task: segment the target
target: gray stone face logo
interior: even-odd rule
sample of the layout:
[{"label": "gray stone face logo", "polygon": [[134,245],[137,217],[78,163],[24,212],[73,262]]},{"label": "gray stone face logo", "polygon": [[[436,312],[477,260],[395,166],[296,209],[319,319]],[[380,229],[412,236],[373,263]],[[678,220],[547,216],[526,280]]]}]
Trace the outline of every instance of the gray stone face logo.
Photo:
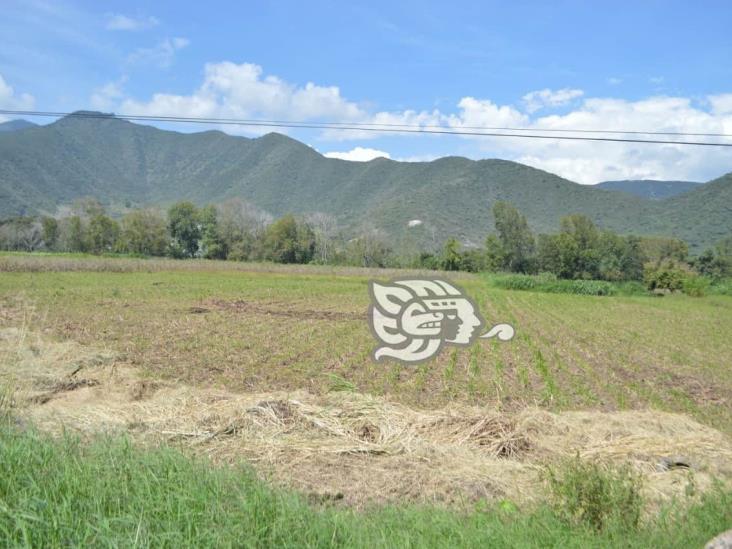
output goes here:
[{"label": "gray stone face logo", "polygon": [[476,303],[461,289],[452,283],[439,279],[398,279],[386,284],[375,281],[368,283],[372,302],[369,311],[369,322],[373,333],[379,344],[372,354],[375,361],[390,358],[406,363],[416,363],[427,360],[437,355],[444,345],[470,346],[479,338],[497,338],[503,341],[512,339],[515,332],[510,324],[497,324],[486,333],[479,335],[486,324]]}]

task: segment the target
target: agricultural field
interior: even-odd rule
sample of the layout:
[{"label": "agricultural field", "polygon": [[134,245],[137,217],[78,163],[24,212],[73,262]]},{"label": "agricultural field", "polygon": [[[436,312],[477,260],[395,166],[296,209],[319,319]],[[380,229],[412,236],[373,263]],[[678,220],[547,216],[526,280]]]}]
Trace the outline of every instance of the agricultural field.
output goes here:
[{"label": "agricultural field", "polygon": [[0,377],[15,420],[55,435],[71,431],[86,439],[100,433],[122,434],[141,446],[167,444],[220,465],[245,462],[269,483],[304,494],[311,503],[369,509],[375,504],[427,504],[462,509],[482,501],[534,505],[545,500],[545,467],[573,456],[631,467],[644,476],[644,493],[653,509],[686,494],[701,494],[732,479],[732,296],[590,296],[497,289],[488,276],[440,273],[463,287],[477,302],[488,325],[509,321],[517,333],[512,342],[482,341],[468,349],[447,348],[434,360],[415,366],[373,362],[370,357],[375,342],[367,324],[368,282],[410,273],[327,267],[7,254],[0,257]]}]

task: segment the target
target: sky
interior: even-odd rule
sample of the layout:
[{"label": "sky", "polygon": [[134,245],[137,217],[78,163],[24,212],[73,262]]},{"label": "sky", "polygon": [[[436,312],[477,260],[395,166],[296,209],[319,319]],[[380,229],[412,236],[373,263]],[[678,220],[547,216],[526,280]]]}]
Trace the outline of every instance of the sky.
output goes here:
[{"label": "sky", "polygon": [[[429,2],[425,1],[191,2],[100,2],[24,0],[0,0],[0,109],[68,112],[81,109],[137,115],[393,124],[438,125],[457,130],[467,127],[517,127],[534,129],[591,129],[732,134],[732,3],[727,0],[685,1],[527,1]],[[279,128],[324,154],[349,160],[367,160],[379,156],[406,161],[427,161],[448,155],[516,160],[584,184],[616,179],[665,179],[705,181],[732,171],[732,148],[405,134]],[[217,129],[253,138],[272,129],[225,126]],[[169,124],[166,129],[197,132],[205,128]],[[732,143],[732,138],[718,137],[703,140]]]}]

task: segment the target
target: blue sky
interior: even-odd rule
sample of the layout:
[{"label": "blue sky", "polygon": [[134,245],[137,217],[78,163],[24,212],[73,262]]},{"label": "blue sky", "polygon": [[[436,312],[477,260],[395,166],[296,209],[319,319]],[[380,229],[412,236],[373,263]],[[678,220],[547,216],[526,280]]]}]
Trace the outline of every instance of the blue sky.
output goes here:
[{"label": "blue sky", "polygon": [[[453,127],[481,125],[550,128],[620,129],[732,133],[732,3],[726,1],[568,2],[314,2],[54,2],[5,0],[0,10],[0,107],[50,110],[97,109],[134,114],[436,124]],[[732,153],[725,149],[666,146],[556,142],[324,132],[296,130],[288,133],[321,151],[358,159],[384,153],[395,159],[418,160],[454,154],[477,158],[501,157],[521,161],[584,183],[626,177],[704,180],[732,170]],[[253,137],[250,129],[227,130]]]}]

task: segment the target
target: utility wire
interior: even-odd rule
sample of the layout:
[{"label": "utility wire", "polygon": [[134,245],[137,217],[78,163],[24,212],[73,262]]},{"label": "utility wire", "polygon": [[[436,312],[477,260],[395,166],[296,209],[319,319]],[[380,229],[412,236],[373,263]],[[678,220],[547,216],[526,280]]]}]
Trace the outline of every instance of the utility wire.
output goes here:
[{"label": "utility wire", "polygon": [[[647,135],[688,136],[711,137],[723,137],[732,138],[732,134],[718,133],[672,132],[631,130],[605,130],[583,129],[498,127],[484,126],[458,126],[463,130],[531,131],[573,133],[628,134]],[[164,119],[174,121],[197,121],[209,123],[250,124],[262,124],[295,125],[310,124],[307,122],[255,119],[203,118],[136,115],[114,115],[119,118],[143,120],[147,119],[156,120]],[[354,125],[379,128],[384,127],[430,129],[444,129],[444,126],[434,125],[352,122],[317,122],[317,124],[332,126]],[[70,116],[101,117],[106,118],[113,116],[103,113],[96,114],[91,112],[76,112],[72,113],[28,111],[0,111],[4,114],[12,114],[34,116],[48,116],[59,117]]]},{"label": "utility wire", "polygon": [[[114,118],[130,121],[155,121],[159,122],[234,125],[252,127],[274,127],[388,133],[398,133],[494,137],[582,141],[613,142],[705,146],[732,147],[732,143],[693,141],[675,141],[651,139],[608,137],[590,137],[578,136],[498,133],[483,131],[472,131],[445,129],[440,126],[423,126],[388,124],[280,121],[163,116],[110,114],[87,112],[65,112],[0,110],[0,114],[12,115],[52,117],[96,118],[105,119]],[[496,128],[505,131],[535,131],[544,132],[548,131],[571,132],[664,135],[732,137],[727,134],[690,134],[678,132],[651,132],[608,130],[573,130],[513,128]],[[493,129],[482,127],[472,127],[480,129]]]}]

